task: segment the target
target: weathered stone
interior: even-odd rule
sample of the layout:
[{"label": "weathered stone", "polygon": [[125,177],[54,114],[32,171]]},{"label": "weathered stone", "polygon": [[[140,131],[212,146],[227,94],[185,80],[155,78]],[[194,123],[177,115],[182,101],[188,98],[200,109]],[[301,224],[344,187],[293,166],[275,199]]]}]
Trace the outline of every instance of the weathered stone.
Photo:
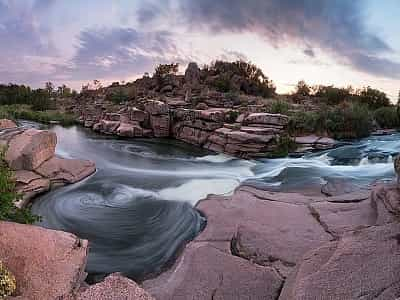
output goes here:
[{"label": "weathered stone", "polygon": [[150,124],[153,131],[155,137],[169,137],[170,135],[170,116],[168,115],[151,115],[150,118]]},{"label": "weathered stone", "polygon": [[144,288],[157,299],[168,300],[179,300],[228,299],[232,300],[251,299],[277,299],[282,284],[282,280],[276,272],[271,268],[257,266],[247,261],[223,252],[206,244],[202,245],[190,244],[184,251],[183,255],[174,265],[171,271],[166,273],[155,279],[144,282]]},{"label": "weathered stone", "polygon": [[400,245],[399,240],[400,224],[393,223],[385,226],[372,227],[365,229],[347,233],[338,241],[330,242],[306,254],[301,262],[285,284],[279,300],[299,300],[330,299],[334,300],[349,299],[375,299],[382,300],[397,299],[400,295],[400,283],[399,279],[400,269]]},{"label": "weathered stone", "polygon": [[176,131],[175,136],[177,139],[185,141],[185,142],[197,145],[203,145],[207,140],[211,133],[208,131],[203,130],[191,127],[183,126]]},{"label": "weathered stone", "polygon": [[228,138],[228,143],[234,144],[239,142],[242,143],[254,143],[267,144],[273,140],[274,139],[274,135],[259,135],[238,131],[231,131],[233,132],[229,132],[226,134]]},{"label": "weathered stone", "polygon": [[119,121],[115,121],[101,120],[101,124],[100,131],[101,131],[108,134],[115,134],[116,132],[116,131],[120,125],[120,123]]},{"label": "weathered stone", "polygon": [[326,184],[321,187],[321,192],[326,195],[329,196],[336,196],[345,194],[350,193],[362,190],[357,185],[350,183],[347,179],[341,178],[328,178]]},{"label": "weathered stone", "polygon": [[143,137],[143,129],[139,124],[125,123],[121,123],[116,132],[117,132],[117,135],[124,137]]},{"label": "weathered stone", "polygon": [[148,119],[147,113],[143,111],[136,108],[132,108],[130,111],[130,120],[133,121],[139,122],[143,122]]},{"label": "weathered stone", "polygon": [[117,113],[105,113],[103,119],[107,121],[110,121],[119,122],[121,118],[121,114]]},{"label": "weathered stone", "polygon": [[285,126],[287,125],[289,120],[288,116],[280,114],[259,113],[252,113],[245,118],[243,122],[245,124],[268,124],[280,126]]},{"label": "weathered stone", "polygon": [[22,170],[18,170],[20,171],[16,171],[14,176],[15,178],[17,191],[23,195],[23,197],[16,205],[19,207],[24,207],[30,200],[36,196],[49,190],[50,188],[50,179],[44,178],[38,174],[30,171]]},{"label": "weathered stone", "polygon": [[396,184],[391,184],[389,185],[377,185],[373,190],[371,194],[371,198],[372,204],[376,211],[377,217],[376,224],[381,225],[386,224],[392,222],[400,222],[400,190]]},{"label": "weathered stone", "polygon": [[161,115],[168,114],[169,110],[168,105],[163,102],[154,100],[148,100],[144,105],[146,113],[147,112],[151,114],[152,115]]},{"label": "weathered stone", "polygon": [[251,134],[260,135],[272,135],[280,133],[282,131],[275,128],[261,127],[256,127],[242,126],[241,128],[240,126],[240,131],[243,132]]},{"label": "weathered stone", "polygon": [[17,282],[16,299],[66,299],[72,292],[77,290],[86,275],[84,271],[86,265],[86,261],[88,246],[87,241],[81,240],[69,233],[62,232],[44,229],[39,227],[5,222],[0,222],[0,258],[15,276]]},{"label": "weathered stone", "polygon": [[200,70],[196,63],[194,62],[190,62],[192,63],[189,63],[187,68],[185,72],[185,81],[189,86],[196,87],[200,82]]},{"label": "weathered stone", "polygon": [[11,120],[7,119],[0,119],[0,130],[8,129],[12,128],[16,128],[17,127],[16,123]]},{"label": "weathered stone", "polygon": [[93,162],[86,160],[70,159],[66,159],[54,157],[43,163],[38,169],[37,167],[36,172],[45,177],[50,179],[52,184],[60,184],[62,185],[75,183],[85,178],[95,172],[96,168]]},{"label": "weathered stone", "polygon": [[195,128],[208,131],[213,131],[224,126],[220,123],[212,122],[200,120],[198,119],[199,120],[189,121],[183,121],[182,124],[184,126]]},{"label": "weathered stone", "polygon": [[154,300],[154,298],[144,290],[138,286],[135,282],[118,274],[112,274],[107,277],[101,282],[96,284],[89,287],[84,291],[77,295],[76,300],[94,300],[96,299],[101,300]]},{"label": "weathered stone", "polygon": [[40,166],[44,162],[49,159],[54,155],[57,141],[57,137],[54,132],[46,131],[42,131],[35,129],[29,129],[11,139],[9,143],[5,158],[10,167],[14,170],[33,170]]},{"label": "weathered stone", "polygon": [[205,120],[216,122],[220,122],[221,123],[225,121],[225,113],[223,110],[219,110],[209,109],[208,110],[204,110],[200,111],[200,115],[199,118]]}]

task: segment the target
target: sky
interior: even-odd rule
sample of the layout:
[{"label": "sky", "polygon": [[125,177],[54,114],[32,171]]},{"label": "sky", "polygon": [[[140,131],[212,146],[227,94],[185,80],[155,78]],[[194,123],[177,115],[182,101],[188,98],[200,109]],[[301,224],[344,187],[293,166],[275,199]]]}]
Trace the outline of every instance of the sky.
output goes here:
[{"label": "sky", "polygon": [[400,1],[394,0],[165,0],[0,0],[0,82],[28,84],[35,87],[43,86],[47,80],[59,85],[64,83],[78,90],[83,84],[96,79],[106,84],[115,81],[131,81],[147,72],[152,73],[156,64],[178,62],[182,72],[188,62],[195,61],[200,65],[219,59],[232,61],[240,59],[257,64],[275,84],[279,93],[291,92],[300,79],[310,84],[332,84],[343,87],[351,85],[357,88],[368,86],[384,90],[394,101],[400,89]]}]

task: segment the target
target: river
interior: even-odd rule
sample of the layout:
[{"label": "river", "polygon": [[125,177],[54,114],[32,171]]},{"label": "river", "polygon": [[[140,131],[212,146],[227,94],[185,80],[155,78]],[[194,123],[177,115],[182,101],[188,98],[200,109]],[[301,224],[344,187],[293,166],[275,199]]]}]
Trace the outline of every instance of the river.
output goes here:
[{"label": "river", "polygon": [[[333,178],[342,178],[357,185],[367,185],[376,180],[394,179],[392,159],[400,150],[400,134],[369,138],[331,150],[312,154],[300,158],[266,159],[247,161],[209,152],[177,141],[164,139],[121,139],[99,135],[80,127],[63,128],[59,125],[49,128],[58,135],[57,155],[68,158],[79,158],[90,159],[96,163],[97,173],[80,183],[57,189],[39,198],[32,207],[33,212],[43,217],[40,226],[71,232],[90,241],[90,249],[87,268],[90,281],[97,281],[107,274],[114,272],[121,272],[134,279],[139,280],[161,272],[174,258],[185,243],[195,237],[206,226],[206,220],[193,206],[208,194],[230,194],[240,184],[247,184],[278,191],[318,190],[321,185]],[[24,122],[25,126],[40,126],[31,122]]]}]

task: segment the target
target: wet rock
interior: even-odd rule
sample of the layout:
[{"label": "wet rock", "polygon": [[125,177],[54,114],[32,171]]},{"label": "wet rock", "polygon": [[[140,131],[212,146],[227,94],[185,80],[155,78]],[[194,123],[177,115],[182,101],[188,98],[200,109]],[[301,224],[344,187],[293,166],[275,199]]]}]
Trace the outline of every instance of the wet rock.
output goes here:
[{"label": "wet rock", "polygon": [[191,144],[199,145],[203,145],[211,134],[209,131],[204,130],[197,128],[185,126],[179,126],[178,124],[178,126],[174,128],[174,134],[177,139],[184,141]]},{"label": "wet rock", "polygon": [[324,194],[328,196],[336,196],[354,192],[362,190],[361,189],[361,188],[351,183],[348,179],[340,178],[328,178],[326,184],[321,187],[321,192]]},{"label": "wet rock", "polygon": [[153,131],[155,137],[169,137],[170,135],[170,116],[168,115],[151,115],[150,118],[150,124]]},{"label": "wet rock", "polygon": [[101,120],[100,123],[100,131],[105,133],[108,134],[115,134],[117,130],[120,125],[120,121],[119,120],[117,121]]},{"label": "wet rock", "polygon": [[208,245],[202,245],[190,244],[185,250],[183,255],[174,265],[170,271],[153,280],[144,282],[144,288],[157,299],[162,300],[182,300],[191,299],[195,300],[212,299],[228,299],[232,300],[251,299],[277,299],[282,284],[282,280],[278,274],[271,268],[258,266],[240,258],[230,255]]},{"label": "wet rock", "polygon": [[78,289],[86,274],[84,271],[86,264],[86,259],[88,247],[87,241],[81,240],[73,235],[68,233],[44,229],[39,227],[5,222],[0,222],[0,258],[9,269],[15,276],[17,282],[16,299],[66,299],[70,294]]},{"label": "wet rock", "polygon": [[53,157],[44,163],[38,168],[36,170],[37,173],[49,179],[52,184],[60,185],[69,184],[75,183],[85,178],[94,173],[96,169],[94,163],[88,160],[68,159]]},{"label": "wet rock", "polygon": [[86,290],[82,292],[77,295],[76,300],[92,300],[96,299],[107,300],[120,300],[153,300],[154,298],[144,290],[138,286],[135,282],[118,274],[112,274],[105,278],[105,280],[100,283],[90,286]]},{"label": "wet rock", "polygon": [[329,242],[321,247],[306,254],[301,262],[285,284],[279,300],[285,300],[330,299],[334,300],[349,299],[379,299],[383,300],[396,299],[400,296],[400,283],[398,275],[400,271],[400,245],[399,240],[400,224],[394,223],[384,226],[372,227],[358,231],[348,232],[338,241]]},{"label": "wet rock", "polygon": [[280,114],[259,113],[252,113],[246,117],[243,122],[245,125],[250,124],[267,124],[281,126],[285,126],[287,125],[289,120],[288,116]]},{"label": "wet rock", "polygon": [[17,135],[10,140],[5,158],[10,167],[14,170],[33,170],[40,166],[44,162],[49,159],[54,155],[57,141],[57,137],[55,133],[48,131],[43,131],[35,129],[29,129],[20,134]]},{"label": "wet rock", "polygon": [[143,128],[138,124],[125,123],[121,123],[117,130],[117,135],[124,137],[143,137]]},{"label": "wet rock", "polygon": [[11,120],[7,119],[0,119],[0,130],[8,129],[12,128],[16,128],[17,126],[15,122]]}]

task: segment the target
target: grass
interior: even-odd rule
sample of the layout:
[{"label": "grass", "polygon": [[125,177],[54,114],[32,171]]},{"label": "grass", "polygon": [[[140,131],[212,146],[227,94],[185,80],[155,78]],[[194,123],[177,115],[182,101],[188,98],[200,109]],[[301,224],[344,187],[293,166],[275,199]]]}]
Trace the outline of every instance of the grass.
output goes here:
[{"label": "grass", "polygon": [[75,118],[71,115],[52,110],[42,111],[36,111],[32,110],[30,106],[26,105],[4,105],[0,107],[0,118],[18,119],[22,119],[44,123],[48,124],[52,122],[57,122],[64,126],[70,126],[75,124],[76,122]]}]

